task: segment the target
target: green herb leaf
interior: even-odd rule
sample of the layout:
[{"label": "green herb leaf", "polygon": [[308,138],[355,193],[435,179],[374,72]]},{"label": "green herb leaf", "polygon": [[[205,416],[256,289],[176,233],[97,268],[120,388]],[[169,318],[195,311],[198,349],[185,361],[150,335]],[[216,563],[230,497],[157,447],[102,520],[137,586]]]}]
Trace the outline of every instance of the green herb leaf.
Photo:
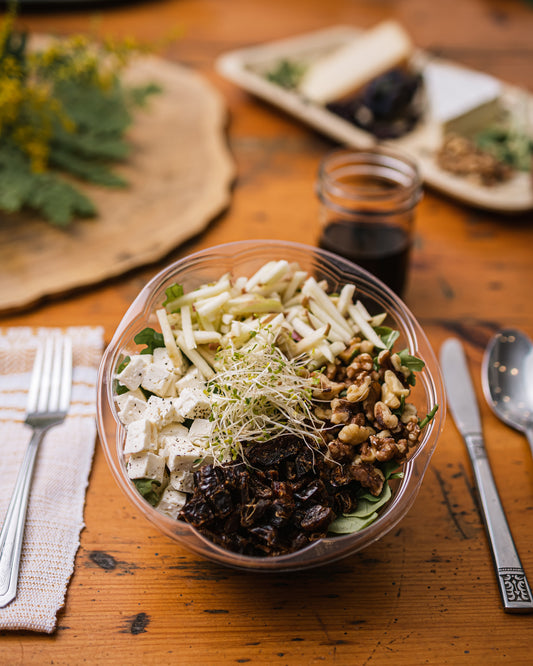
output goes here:
[{"label": "green herb leaf", "polygon": [[166,298],[163,304],[163,308],[177,299],[183,296],[184,292],[183,285],[176,283],[165,289]]},{"label": "green herb leaf", "polygon": [[266,79],[286,89],[293,89],[297,88],[307,68],[303,64],[288,60],[289,59],[281,59],[266,75]]},{"label": "green herb leaf", "polygon": [[159,482],[153,479],[144,478],[142,479],[137,479],[133,480],[133,482],[138,491],[152,506],[156,506],[159,501],[160,497],[160,491],[157,490],[161,485]]},{"label": "green herb leaf", "polygon": [[358,498],[358,504],[356,510],[348,514],[343,514],[335,519],[329,527],[329,531],[336,533],[351,533],[360,530],[374,522],[378,515],[377,510],[389,501],[392,495],[392,491],[386,482],[381,493],[378,498],[368,495]]},{"label": "green herb leaf", "polygon": [[412,372],[416,372],[420,371],[425,367],[425,363],[417,357],[410,354],[407,349],[405,349],[399,352],[398,352],[402,365],[408,368]]},{"label": "green herb leaf", "polygon": [[381,339],[382,341],[389,350],[391,349],[398,338],[400,334],[397,330],[384,326],[379,326],[374,329]]},{"label": "green herb leaf", "polygon": [[423,418],[425,419],[420,420],[418,426],[419,424],[420,429],[423,429],[434,417],[440,405],[436,404],[432,409],[429,414],[428,414]]},{"label": "green herb leaf", "polygon": [[147,327],[138,333],[134,338],[135,343],[139,345],[147,345],[140,353],[143,354],[152,354],[155,348],[161,347],[165,347],[164,339],[162,334],[149,327]]}]

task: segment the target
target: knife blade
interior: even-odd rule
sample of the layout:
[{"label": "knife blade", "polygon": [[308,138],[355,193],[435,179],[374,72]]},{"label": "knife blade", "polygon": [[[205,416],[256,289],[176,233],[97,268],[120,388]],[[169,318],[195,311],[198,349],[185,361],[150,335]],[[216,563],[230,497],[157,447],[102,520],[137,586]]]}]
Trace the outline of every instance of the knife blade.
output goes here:
[{"label": "knife blade", "polygon": [[440,359],[450,410],[467,448],[479,496],[481,514],[487,534],[496,573],[504,610],[511,613],[524,613],[533,612],[533,595],[513,540],[495,483],[485,448],[478,403],[468,367],[466,356],[461,342],[455,338],[449,338],[441,346]]}]

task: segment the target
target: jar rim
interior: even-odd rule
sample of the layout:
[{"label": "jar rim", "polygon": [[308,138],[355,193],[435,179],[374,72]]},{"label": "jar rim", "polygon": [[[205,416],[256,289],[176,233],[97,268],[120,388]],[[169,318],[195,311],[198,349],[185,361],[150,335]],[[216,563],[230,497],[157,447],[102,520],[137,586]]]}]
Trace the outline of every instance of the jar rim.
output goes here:
[{"label": "jar rim", "polygon": [[[393,150],[377,147],[359,150],[350,148],[338,149],[329,153],[321,160],[318,171],[317,194],[323,203],[334,203],[335,207],[346,208],[331,200],[340,197],[350,204],[395,204],[395,213],[415,207],[422,195],[422,182],[417,164],[408,156]],[[375,178],[376,183],[380,180],[382,184],[387,182],[396,186],[387,188],[360,184],[354,186],[339,180],[342,175],[354,175]]]}]

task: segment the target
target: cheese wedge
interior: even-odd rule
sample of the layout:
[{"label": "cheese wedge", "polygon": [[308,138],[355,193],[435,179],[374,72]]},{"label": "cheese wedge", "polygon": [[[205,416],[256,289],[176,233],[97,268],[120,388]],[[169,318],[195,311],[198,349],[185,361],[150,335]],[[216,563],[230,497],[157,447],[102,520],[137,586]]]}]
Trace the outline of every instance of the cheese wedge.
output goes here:
[{"label": "cheese wedge", "polygon": [[399,24],[394,21],[384,21],[322,59],[311,65],[304,76],[299,89],[304,97],[316,103],[323,104],[343,98],[359,89],[373,79],[389,70],[406,62],[412,53],[413,47],[409,36]]},{"label": "cheese wedge", "polygon": [[474,133],[492,122],[496,121],[500,112],[500,99],[502,91],[502,85],[497,79],[484,73],[471,70],[449,63],[431,62],[425,67],[423,74],[428,100],[430,118],[441,125],[445,133],[451,132],[464,135]]}]

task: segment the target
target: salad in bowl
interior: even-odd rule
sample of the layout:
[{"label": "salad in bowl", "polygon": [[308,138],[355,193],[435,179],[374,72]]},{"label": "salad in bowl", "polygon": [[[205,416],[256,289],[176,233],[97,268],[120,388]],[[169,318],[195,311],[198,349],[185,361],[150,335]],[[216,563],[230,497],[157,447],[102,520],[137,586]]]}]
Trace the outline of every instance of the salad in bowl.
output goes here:
[{"label": "salad in bowl", "polygon": [[143,290],[124,317],[101,363],[98,419],[101,439],[114,476],[135,505],[159,528],[198,553],[232,566],[264,570],[304,568],[337,559],[368,545],[391,529],[413,503],[441,429],[444,406],[440,373],[429,344],[412,315],[394,293],[367,272],[331,253],[302,245],[273,241],[244,242],[221,246],[186,257],[156,276]]}]

